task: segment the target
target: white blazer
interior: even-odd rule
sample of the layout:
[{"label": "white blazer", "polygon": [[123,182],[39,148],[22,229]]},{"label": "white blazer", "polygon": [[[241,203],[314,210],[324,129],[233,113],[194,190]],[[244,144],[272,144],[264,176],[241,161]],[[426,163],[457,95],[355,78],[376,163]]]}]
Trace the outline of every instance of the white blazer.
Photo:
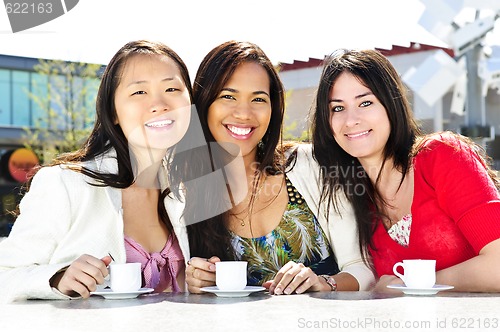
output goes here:
[{"label": "white blazer", "polygon": [[[66,267],[82,254],[87,254],[100,258],[111,253],[116,262],[126,262],[123,227],[122,200],[121,190],[110,187],[100,187],[89,185],[92,179],[62,166],[43,167],[34,177],[30,189],[20,201],[20,214],[15,222],[9,237],[0,242],[0,301],[35,298],[48,299],[63,299],[68,297],[50,287],[49,280],[57,271]],[[90,168],[113,173],[117,173],[117,165],[114,150],[84,165]]]}]

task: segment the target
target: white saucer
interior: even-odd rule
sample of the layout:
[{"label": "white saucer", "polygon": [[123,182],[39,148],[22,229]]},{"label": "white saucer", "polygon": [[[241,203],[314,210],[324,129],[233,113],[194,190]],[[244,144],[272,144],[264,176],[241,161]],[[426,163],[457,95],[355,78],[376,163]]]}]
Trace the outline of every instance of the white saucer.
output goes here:
[{"label": "white saucer", "polygon": [[395,289],[403,291],[403,293],[410,295],[432,295],[436,294],[440,291],[453,289],[454,287],[455,286],[443,285],[439,285],[437,284],[432,287],[428,288],[409,288],[404,285],[387,285],[388,288]]},{"label": "white saucer", "polygon": [[110,289],[104,289],[99,291],[91,292],[89,293],[92,295],[97,295],[102,296],[107,299],[129,299],[138,297],[139,295],[152,292],[155,289],[151,288],[142,288],[137,291],[133,292],[114,292]]},{"label": "white saucer", "polygon": [[257,286],[247,286],[242,290],[221,290],[216,286],[213,286],[209,287],[205,287],[201,288],[201,290],[206,292],[213,293],[220,297],[244,297],[249,295],[250,293],[262,291],[266,289],[265,287]]}]

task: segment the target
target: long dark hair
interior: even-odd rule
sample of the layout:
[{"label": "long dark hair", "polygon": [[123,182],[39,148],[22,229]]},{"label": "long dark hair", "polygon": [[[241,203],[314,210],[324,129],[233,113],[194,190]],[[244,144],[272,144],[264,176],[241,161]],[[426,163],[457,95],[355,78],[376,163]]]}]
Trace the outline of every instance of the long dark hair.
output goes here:
[{"label": "long dark hair", "polygon": [[402,182],[410,167],[412,147],[416,139],[421,133],[412,115],[410,104],[405,93],[406,89],[396,70],[385,56],[375,50],[349,50],[343,49],[335,52],[325,60],[317,92],[312,122],[312,131],[313,153],[321,167],[321,176],[323,185],[321,197],[323,202],[330,203],[338,210],[338,195],[344,193],[353,205],[359,230],[359,245],[365,259],[368,245],[372,246],[372,237],[374,226],[372,221],[374,216],[382,214],[375,202],[384,201],[371,182],[358,160],[347,153],[338,145],[334,138],[330,124],[329,94],[336,80],[344,71],[353,75],[363,84],[370,89],[386,110],[390,124],[390,134],[383,152],[384,156],[383,165],[389,160],[393,161],[394,165],[403,175]]},{"label": "long dark hair", "polygon": [[[123,69],[129,59],[138,54],[167,56],[175,62],[179,69],[183,82],[188,90],[192,102],[192,87],[189,72],[183,60],[171,48],[160,42],[141,40],[128,42],[120,48],[112,58],[106,67],[101,80],[96,99],[96,117],[94,126],[89,136],[80,149],[76,151],[62,154],[44,166],[67,165],[69,169],[86,175],[95,180],[88,184],[99,186],[109,186],[117,188],[126,188],[133,184],[135,179],[127,140],[121,128],[116,122],[117,115],[114,101],[116,90],[120,83]],[[115,174],[107,172],[103,172],[83,166],[82,162],[89,161],[113,148],[116,152],[116,157],[119,171]],[[170,183],[179,183],[182,176],[181,167],[174,167],[175,172],[169,173]],[[159,202],[160,212],[165,219],[166,213],[163,204],[163,198],[170,192],[169,188],[162,193]],[[176,146],[184,144],[182,139]],[[171,161],[176,159],[171,157],[166,159]],[[174,148],[168,153],[172,156]],[[30,181],[35,174],[35,171],[31,176]],[[30,187],[28,182],[26,190]]]},{"label": "long dark hair", "polygon": [[[201,62],[196,75],[193,86],[193,97],[206,140],[209,144],[208,157],[216,168],[223,167],[224,162],[220,160],[222,155],[208,126],[208,113],[210,105],[214,102],[237,67],[242,63],[253,62],[262,66],[268,74],[270,82],[270,95],[272,111],[269,126],[259,145],[257,156],[258,168],[256,173],[258,177],[264,174],[275,174],[282,171],[282,163],[276,149],[281,140],[282,126],[284,111],[284,89],[278,74],[272,63],[263,51],[254,43],[235,41],[229,41],[219,45],[210,51]],[[229,212],[225,212],[202,222],[194,223],[188,226],[188,232],[191,256],[208,257],[215,255],[223,259],[234,259],[234,254],[230,242],[230,234],[226,226]],[[219,196],[206,192],[202,193],[205,197],[195,201],[189,198],[190,190],[187,188],[186,210],[191,211],[190,204],[196,204],[199,210],[201,202],[209,202],[213,196]],[[256,190],[257,179],[252,190]],[[228,190],[221,187],[216,190]],[[210,203],[205,203],[209,209]]]},{"label": "long dark hair", "polygon": [[82,173],[95,179],[102,185],[120,188],[128,188],[134,181],[134,174],[129,152],[128,142],[120,126],[116,122],[117,115],[114,102],[116,90],[120,82],[124,66],[130,58],[137,54],[156,55],[162,55],[171,58],[178,66],[184,83],[192,100],[192,88],[188,70],[184,62],[172,49],[160,42],[139,40],[129,42],[120,48],[107,65],[103,74],[96,98],[96,119],[90,135],[79,150],[58,156],[50,165],[78,163],[91,160],[113,148],[116,152],[116,156],[118,163],[118,174],[103,173],[83,167],[79,169]]}]

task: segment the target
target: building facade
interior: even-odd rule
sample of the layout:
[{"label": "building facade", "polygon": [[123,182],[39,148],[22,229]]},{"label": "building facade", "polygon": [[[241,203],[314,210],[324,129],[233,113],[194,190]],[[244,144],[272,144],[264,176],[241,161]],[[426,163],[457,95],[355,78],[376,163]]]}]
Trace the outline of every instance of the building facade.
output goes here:
[{"label": "building facade", "polygon": [[[74,118],[70,119],[67,112],[68,108],[78,112],[91,109],[94,115],[96,93],[99,80],[95,77],[79,76],[80,72],[74,69],[83,67],[74,63],[52,60],[48,60],[6,55],[0,55],[0,237],[8,234],[11,225],[15,217],[12,213],[16,208],[21,197],[28,174],[35,165],[39,163],[39,156],[26,147],[27,141],[39,138],[32,136],[34,132],[59,130],[64,131],[74,124]],[[92,125],[92,120],[76,124],[81,127],[88,127]],[[92,65],[99,69],[96,76],[102,72],[103,67],[99,65]],[[65,70],[73,72],[65,74]],[[74,100],[79,100],[75,105]]]}]

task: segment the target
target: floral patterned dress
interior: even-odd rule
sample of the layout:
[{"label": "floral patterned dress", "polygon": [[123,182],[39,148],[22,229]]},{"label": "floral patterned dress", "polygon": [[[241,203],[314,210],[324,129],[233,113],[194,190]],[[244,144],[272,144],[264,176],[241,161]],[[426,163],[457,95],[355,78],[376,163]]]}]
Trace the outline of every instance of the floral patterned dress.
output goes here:
[{"label": "floral patterned dress", "polygon": [[248,285],[262,285],[265,281],[272,280],[279,269],[289,261],[301,263],[309,267],[318,275],[323,274],[332,275],[339,272],[339,268],[327,238],[318,221],[303,198],[287,177],[286,182],[289,200],[285,211],[278,226],[268,234],[257,238],[244,238],[232,233],[232,244],[236,254],[236,260],[248,261]]}]

